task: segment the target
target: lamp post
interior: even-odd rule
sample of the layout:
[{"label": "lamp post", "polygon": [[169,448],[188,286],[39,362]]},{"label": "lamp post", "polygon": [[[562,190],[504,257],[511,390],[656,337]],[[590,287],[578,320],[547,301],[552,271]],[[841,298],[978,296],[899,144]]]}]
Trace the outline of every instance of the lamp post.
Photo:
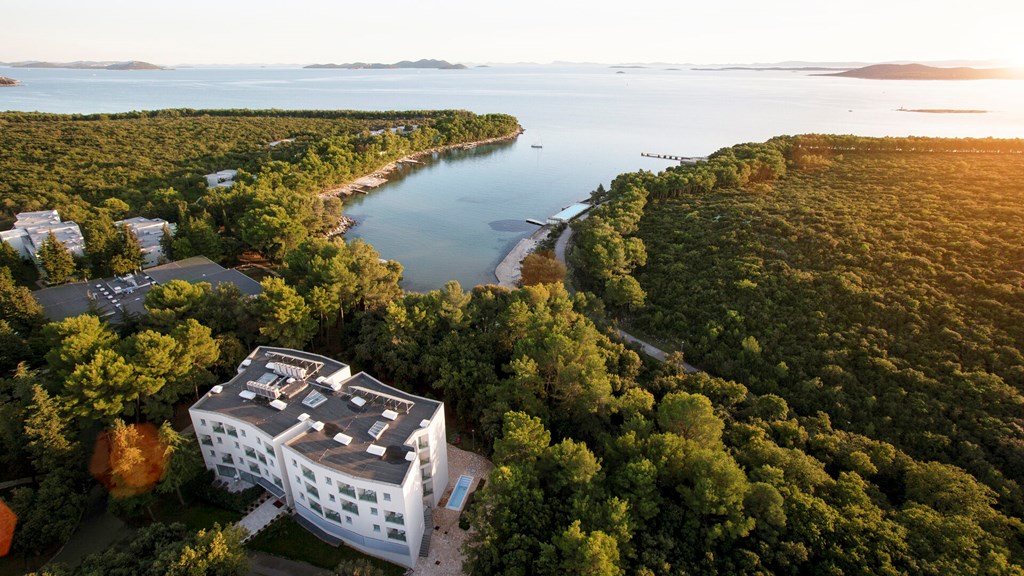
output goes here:
[{"label": "lamp post", "polygon": [[473,451],[475,451],[475,428],[473,429],[471,429],[472,440],[473,446]]}]

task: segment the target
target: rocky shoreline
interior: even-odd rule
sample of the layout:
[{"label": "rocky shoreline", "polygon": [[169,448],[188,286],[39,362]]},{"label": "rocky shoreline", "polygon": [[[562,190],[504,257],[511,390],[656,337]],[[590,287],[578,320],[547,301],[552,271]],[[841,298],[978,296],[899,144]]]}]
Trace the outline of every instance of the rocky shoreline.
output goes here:
[{"label": "rocky shoreline", "polygon": [[0,87],[7,86],[19,86],[21,85],[20,81],[9,77],[0,76]]},{"label": "rocky shoreline", "polygon": [[321,192],[318,196],[322,197],[342,195],[346,196],[351,194],[361,186],[357,183],[366,177],[386,181],[388,175],[396,170],[401,163],[418,163],[419,159],[434,154],[458,149],[467,150],[484,145],[517,139],[525,130],[520,125],[516,131],[508,135],[476,141],[448,145],[429,149],[413,153],[390,163],[369,174],[363,175],[341,186]]}]

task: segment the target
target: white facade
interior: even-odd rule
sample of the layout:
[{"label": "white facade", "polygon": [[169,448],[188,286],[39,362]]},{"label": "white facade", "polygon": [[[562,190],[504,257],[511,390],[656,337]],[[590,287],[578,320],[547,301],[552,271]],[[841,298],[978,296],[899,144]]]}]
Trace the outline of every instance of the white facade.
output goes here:
[{"label": "white facade", "polygon": [[0,232],[0,238],[19,251],[22,257],[31,260],[39,266],[36,254],[51,233],[73,254],[79,256],[85,256],[85,245],[84,238],[78,225],[74,222],[62,222],[57,210],[35,212],[24,212],[17,214],[17,219],[12,230]]},{"label": "white facade", "polygon": [[142,250],[143,262],[143,268],[149,268],[164,263],[165,257],[161,242],[164,235],[165,225],[173,235],[176,226],[162,219],[147,219],[140,216],[114,222],[119,229],[123,226],[128,226],[138,239]]},{"label": "white facade", "polygon": [[[416,561],[425,532],[429,539],[429,527],[424,526],[424,509],[437,505],[448,478],[443,404],[396,390],[363,373],[352,375],[348,366],[320,356],[286,349],[259,347],[241,364],[237,377],[213,390],[189,409],[207,467],[222,477],[261,486],[293,507],[299,522],[325,540],[334,543],[343,542],[366,553],[412,568]],[[290,391],[274,399],[278,407],[246,392],[270,387],[267,369],[276,372]],[[295,377],[279,359],[283,353],[322,366],[310,374]],[[368,422],[387,425],[383,431],[366,430]],[[308,404],[314,390],[326,399]],[[370,454],[371,446],[384,452],[382,456]],[[299,378],[309,378],[307,388]]]}]

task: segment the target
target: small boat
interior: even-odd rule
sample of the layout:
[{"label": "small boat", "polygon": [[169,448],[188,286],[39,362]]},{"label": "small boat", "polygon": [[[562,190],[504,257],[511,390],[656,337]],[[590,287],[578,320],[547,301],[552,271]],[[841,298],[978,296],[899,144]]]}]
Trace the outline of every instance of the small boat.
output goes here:
[{"label": "small boat", "polygon": [[543,145],[539,143],[536,143],[531,145],[531,148],[535,148],[538,149],[543,148]]}]

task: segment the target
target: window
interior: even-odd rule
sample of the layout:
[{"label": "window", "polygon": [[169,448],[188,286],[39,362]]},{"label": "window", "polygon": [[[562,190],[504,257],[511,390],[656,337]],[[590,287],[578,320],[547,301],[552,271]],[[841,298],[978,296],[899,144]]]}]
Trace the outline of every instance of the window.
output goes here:
[{"label": "window", "polygon": [[331,486],[332,484],[332,479],[329,477],[325,477],[325,481],[326,485]]},{"label": "window", "polygon": [[326,518],[330,520],[340,524],[342,520],[340,514],[334,510],[326,509],[325,514]]},{"label": "window", "polygon": [[352,502],[342,501],[342,509],[345,511],[358,516],[358,506]]},{"label": "window", "polygon": [[206,423],[205,419],[201,419],[200,421],[202,426],[206,427]]},{"label": "window", "polygon": [[383,500],[386,502],[390,502],[391,500],[391,494],[389,493],[383,493]]},{"label": "window", "polygon": [[222,462],[226,464],[233,464],[234,462],[233,458],[231,454],[223,454],[221,458]]},{"label": "window", "polygon": [[267,464],[267,460],[265,456],[261,453],[257,454],[257,458],[261,463],[266,465]]},{"label": "window", "polygon": [[294,459],[292,459],[292,465],[293,467],[297,467],[297,461]]},{"label": "window", "polygon": [[317,488],[306,482],[305,487],[306,492],[312,497],[319,498],[319,492]]},{"label": "window", "polygon": [[239,442],[235,441],[234,444],[235,448],[240,448],[240,446]]},{"label": "window", "polygon": [[404,542],[406,541],[406,535],[404,530],[400,530],[392,528],[387,528],[387,538]]},{"label": "window", "polygon": [[210,450],[210,453],[211,457],[215,457],[216,456],[216,452],[214,450]]},{"label": "window", "polygon": [[377,508],[373,508],[371,507],[370,511],[371,515],[378,515],[378,510]]},{"label": "window", "polygon": [[257,445],[262,445],[261,439],[258,437],[257,436],[256,441]]},{"label": "window", "polygon": [[213,444],[213,440],[211,436],[207,435],[202,435],[201,438],[201,442],[203,445],[212,446]]},{"label": "window", "polygon": [[421,475],[423,480],[426,481],[431,479],[431,473],[429,469],[430,468],[425,468],[421,470]]},{"label": "window", "polygon": [[228,425],[226,427],[228,436],[229,435],[237,438],[238,437],[238,433],[237,429],[232,426]]},{"label": "window", "polygon": [[218,444],[223,444],[223,438],[221,437],[217,437],[216,439]]},{"label": "window", "polygon": [[309,469],[303,465],[300,466],[303,476],[309,480],[315,482],[316,478],[312,470]]},{"label": "window", "polygon": [[274,451],[273,447],[269,444],[265,445],[264,446],[266,451],[268,455],[272,456],[274,455]]},{"label": "window", "polygon": [[373,527],[373,532],[378,533],[382,530],[381,529],[380,525],[374,524]]},{"label": "window", "polygon": [[305,498],[304,494],[300,493],[299,495],[299,499],[304,501],[305,499]]},{"label": "window", "polygon": [[323,510],[321,506],[317,502],[311,501],[309,503],[311,509],[312,509],[323,516]]},{"label": "window", "polygon": [[256,454],[255,449],[252,448],[248,446],[244,446],[244,452],[246,456],[252,459],[256,459]]},{"label": "window", "polygon": [[244,429],[242,429],[241,431],[240,429],[241,435],[242,437],[246,437],[246,433]]},{"label": "window", "polygon": [[297,483],[301,483],[302,482],[301,478],[297,475],[295,478]]},{"label": "window", "polygon": [[386,511],[385,516],[385,521],[391,523],[402,525],[404,525],[404,514],[395,512]]},{"label": "window", "polygon": [[356,498],[356,493],[354,487],[345,483],[339,481],[337,484],[338,490],[340,494],[346,495],[351,498]]},{"label": "window", "polygon": [[358,492],[358,499],[360,500],[372,502],[377,502],[377,498],[376,491],[365,489],[360,489]]},{"label": "window", "polygon": [[346,524],[352,524],[352,518],[348,516],[345,517]]},{"label": "window", "polygon": [[420,437],[418,440],[418,448],[421,449],[427,448],[429,447],[429,443],[427,437],[423,436],[425,437]]},{"label": "window", "polygon": [[283,489],[283,480],[275,475],[273,478],[274,484]]},{"label": "window", "polygon": [[260,474],[260,468],[257,464],[249,462],[248,465],[250,471],[255,474]]},{"label": "window", "polygon": [[213,431],[216,433],[224,434],[225,433],[225,429],[223,423],[218,422],[214,422],[213,425]]},{"label": "window", "polygon": [[329,501],[332,502],[336,502],[336,496],[333,494],[329,494]]}]

